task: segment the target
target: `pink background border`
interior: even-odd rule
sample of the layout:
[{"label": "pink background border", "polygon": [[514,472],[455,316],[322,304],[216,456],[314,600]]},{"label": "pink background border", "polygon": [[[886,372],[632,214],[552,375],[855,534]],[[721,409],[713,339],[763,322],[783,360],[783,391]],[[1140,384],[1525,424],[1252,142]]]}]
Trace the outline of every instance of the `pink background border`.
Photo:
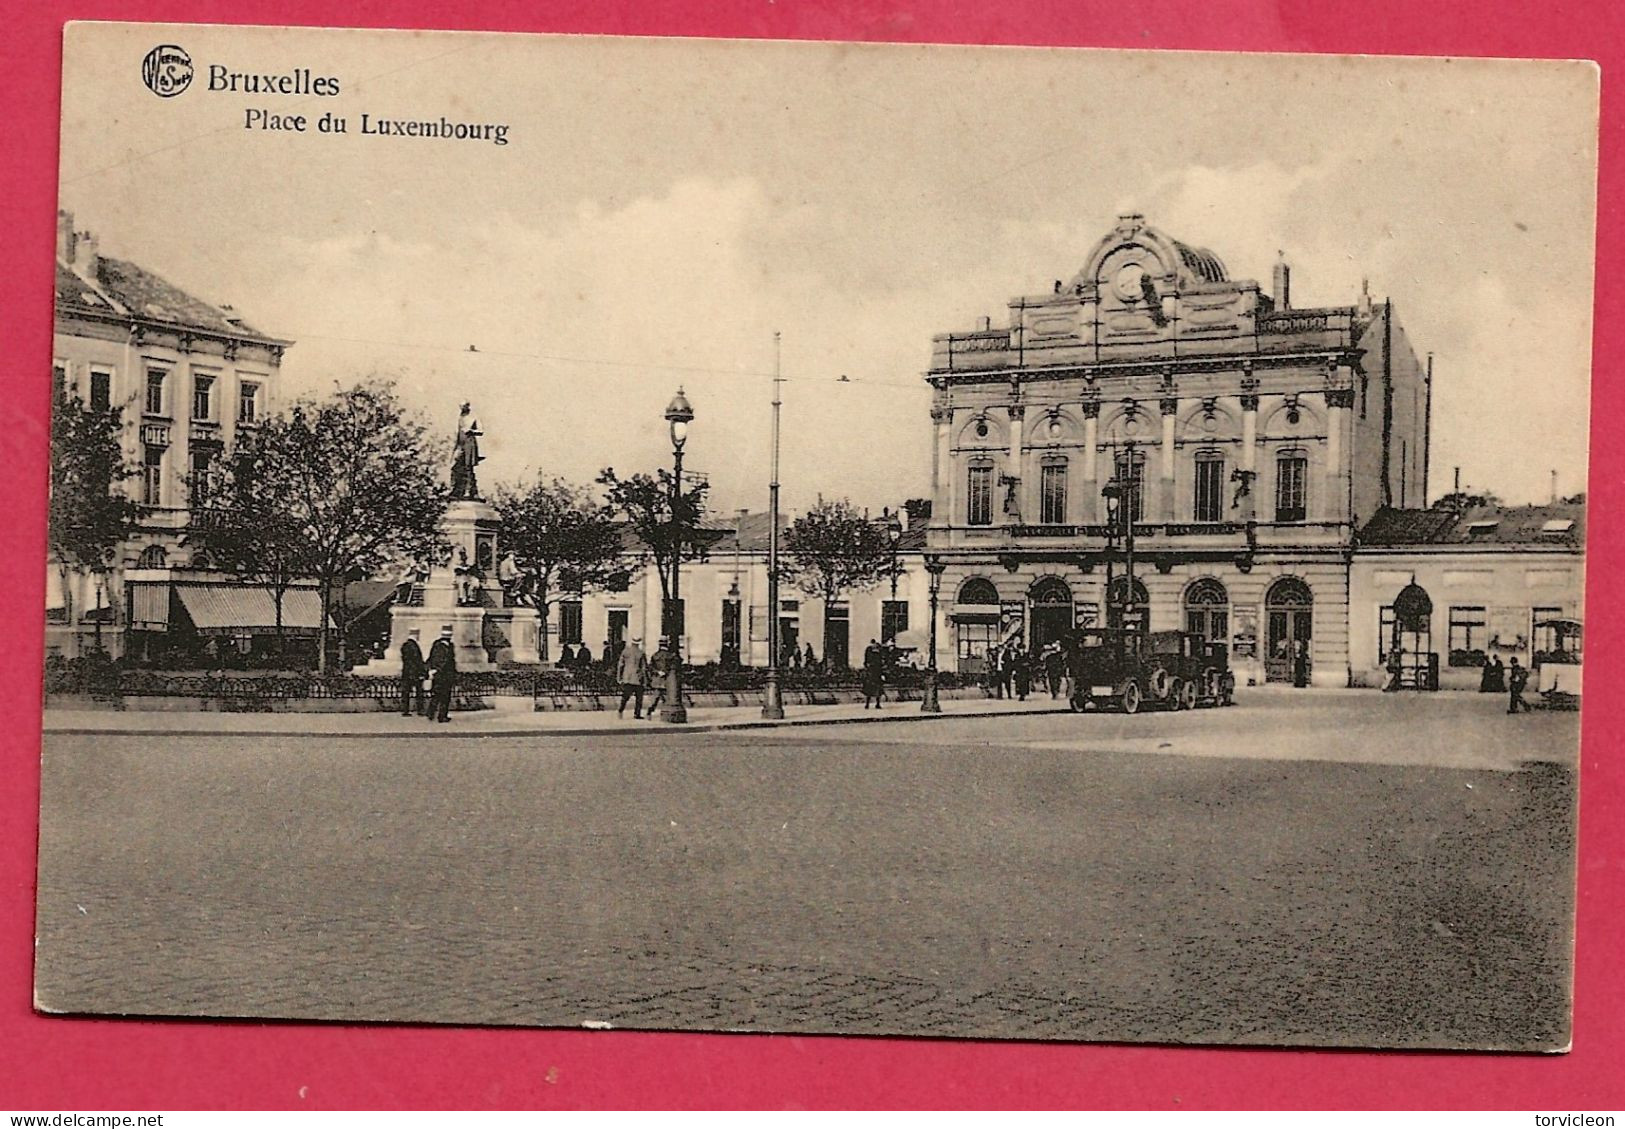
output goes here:
[{"label": "pink background border", "polygon": [[[0,403],[0,455],[13,503],[0,606],[12,640],[0,653],[0,708],[9,724],[0,759],[0,1109],[761,1107],[1412,1108],[1618,1109],[1625,1105],[1625,997],[1621,836],[1625,826],[1618,741],[1625,709],[1612,685],[1620,666],[1620,513],[1625,446],[1602,422],[1622,416],[1618,356],[1625,341],[1620,271],[1623,110],[1613,67],[1625,64],[1625,8],[1615,0],[1551,1],[1516,12],[1500,0],[1371,0],[1333,5],[1217,0],[1200,3],[969,3],[694,0],[606,3],[485,2],[477,14],[450,0],[336,5],[320,0],[238,3],[179,0],[6,2],[0,49],[0,208],[9,254],[0,281],[0,338],[7,385]],[[1592,444],[1589,698],[1584,723],[1577,997],[1574,1053],[1559,1057],[1230,1050],[899,1040],[41,1018],[30,1011],[33,881],[37,827],[43,525],[61,25],[68,18],[779,38],[1065,45],[1186,49],[1594,58],[1604,73],[1599,235],[1598,273]]]}]

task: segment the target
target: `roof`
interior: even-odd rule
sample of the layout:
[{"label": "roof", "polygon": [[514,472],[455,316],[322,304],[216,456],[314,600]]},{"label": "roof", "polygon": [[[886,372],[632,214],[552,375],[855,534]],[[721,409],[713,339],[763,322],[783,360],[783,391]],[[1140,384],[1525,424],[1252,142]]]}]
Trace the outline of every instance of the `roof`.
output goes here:
[{"label": "roof", "polygon": [[[715,517],[702,522],[701,528],[714,534],[716,538],[709,546],[711,553],[766,553],[769,548],[770,519],[767,513],[748,512],[728,518]],[[912,528],[904,530],[898,543],[898,552],[922,552],[925,547],[925,525],[921,523]],[[791,521],[781,514],[781,548],[783,533],[790,528]]]},{"label": "roof", "polygon": [[1582,502],[1525,506],[1472,506],[1463,510],[1383,508],[1377,512],[1359,533],[1359,544],[1364,547],[1448,546],[1485,544],[1527,546],[1556,546],[1583,547],[1585,532],[1585,506]]},{"label": "roof", "polygon": [[1171,240],[1186,267],[1192,271],[1198,278],[1208,282],[1220,282],[1228,280],[1228,274],[1221,260],[1206,248],[1193,247],[1177,240]]},{"label": "roof", "polygon": [[150,271],[128,261],[99,256],[94,278],[80,275],[59,258],[56,263],[55,290],[58,310],[146,321],[223,336],[275,340],[244,321],[228,308],[217,306],[193,296]]}]

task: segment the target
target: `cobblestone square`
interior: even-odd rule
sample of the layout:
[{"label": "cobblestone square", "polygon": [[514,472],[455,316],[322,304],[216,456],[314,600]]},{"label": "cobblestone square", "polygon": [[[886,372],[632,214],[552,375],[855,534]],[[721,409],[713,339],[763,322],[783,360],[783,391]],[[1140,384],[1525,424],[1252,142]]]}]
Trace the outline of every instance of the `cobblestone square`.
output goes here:
[{"label": "cobblestone square", "polygon": [[1057,1039],[1552,1049],[1567,1042],[1572,950],[1577,714],[1508,718],[1498,697],[1254,691],[1231,709],[1135,717],[1053,714],[749,731],[446,737],[230,736],[156,732],[135,734],[47,733],[44,763],[37,1000],[48,1011]]}]

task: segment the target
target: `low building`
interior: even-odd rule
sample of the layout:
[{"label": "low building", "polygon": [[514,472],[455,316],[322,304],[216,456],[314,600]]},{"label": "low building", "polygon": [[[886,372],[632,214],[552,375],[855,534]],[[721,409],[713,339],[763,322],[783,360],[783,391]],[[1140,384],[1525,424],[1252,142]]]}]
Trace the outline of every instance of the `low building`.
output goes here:
[{"label": "low building", "polygon": [[[681,588],[685,611],[684,657],[694,665],[722,661],[725,653],[737,654],[742,665],[762,667],[768,664],[768,564],[770,523],[767,514],[743,512],[731,519],[708,522],[704,531],[709,544],[705,560],[683,563]],[[784,580],[779,589],[780,648],[804,655],[810,644],[815,660],[837,666],[857,666],[870,639],[881,640],[923,654],[923,638],[929,624],[929,578],[923,567],[924,528],[903,528],[897,543],[897,575],[895,591],[889,577],[870,589],[848,593],[831,607]],[[556,659],[562,646],[586,644],[596,658],[626,638],[642,638],[648,650],[659,640],[663,589],[651,563],[631,570],[626,590],[593,592],[578,600],[565,600],[550,611],[547,654]]]},{"label": "low building", "polygon": [[1436,656],[1440,688],[1476,689],[1484,663],[1492,655],[1530,665],[1537,654],[1555,649],[1555,631],[1541,625],[1555,619],[1580,619],[1583,613],[1585,505],[1572,503],[1522,507],[1478,506],[1462,509],[1384,509],[1361,528],[1349,570],[1349,643],[1354,685],[1383,686],[1394,637],[1395,599],[1402,590],[1414,584],[1432,605],[1424,633],[1402,638],[1402,648]]}]

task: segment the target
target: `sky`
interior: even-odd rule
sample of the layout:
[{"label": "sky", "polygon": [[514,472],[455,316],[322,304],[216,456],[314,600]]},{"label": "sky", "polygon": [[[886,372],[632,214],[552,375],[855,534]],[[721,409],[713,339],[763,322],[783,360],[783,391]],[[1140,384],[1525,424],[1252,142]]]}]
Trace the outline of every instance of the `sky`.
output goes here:
[{"label": "sky", "polygon": [[[67,30],[60,200],[109,255],[134,260],[203,298],[232,305],[260,330],[295,341],[282,366],[286,394],[316,393],[375,374],[394,379],[404,400],[449,436],[465,399],[486,431],[481,485],[543,473],[588,482],[606,465],[622,473],[670,464],[663,408],[680,385],[696,409],[685,464],[710,478],[714,509],[766,507],[775,331],[781,335],[783,493],[790,510],[839,496],[875,510],[929,493],[931,424],[925,372],[933,334],[1004,323],[1008,301],[1070,276],[1123,211],[1220,256],[1234,277],[1267,280],[1278,251],[1293,265],[1293,305],[1352,305],[1365,278],[1376,301],[1390,297],[1417,350],[1435,354],[1433,498],[1460,466],[1463,485],[1522,503],[1585,489],[1595,210],[1596,74],[1590,64],[709,41],[78,24]],[[361,116],[506,124],[508,144],[361,134]],[[237,72],[334,76],[336,97],[209,91],[210,66]],[[182,46],[195,62],[192,86],[161,99],[141,84],[141,58],[163,41]],[[307,133],[243,128],[248,109],[306,116]],[[348,120],[342,136],[314,130],[324,111]]]}]

